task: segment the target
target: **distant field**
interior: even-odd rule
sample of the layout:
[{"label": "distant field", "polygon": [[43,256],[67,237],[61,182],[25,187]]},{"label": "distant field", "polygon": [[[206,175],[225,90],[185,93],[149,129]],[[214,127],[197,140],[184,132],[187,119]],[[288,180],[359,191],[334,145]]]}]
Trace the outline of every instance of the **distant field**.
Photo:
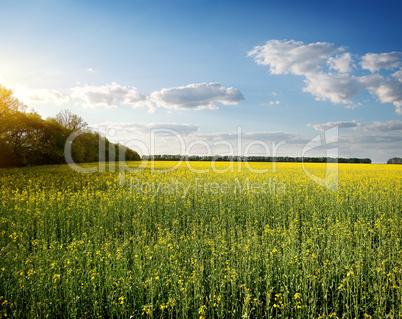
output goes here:
[{"label": "distant field", "polygon": [[[216,173],[208,162],[190,162],[196,173],[183,163],[178,168],[169,172],[165,168],[176,166],[176,162],[154,162],[154,169],[133,170],[140,163],[130,162],[132,169],[123,176],[116,167],[114,172],[96,173],[86,174],[73,171],[67,165],[0,170],[0,317],[33,318],[162,318],[375,318],[402,317],[402,165],[339,164],[339,190],[331,191],[314,182],[303,172],[301,163],[251,163],[254,170],[267,169],[265,173],[253,173],[243,164],[216,163]],[[318,176],[325,177],[326,164],[305,164],[309,171]]]}]

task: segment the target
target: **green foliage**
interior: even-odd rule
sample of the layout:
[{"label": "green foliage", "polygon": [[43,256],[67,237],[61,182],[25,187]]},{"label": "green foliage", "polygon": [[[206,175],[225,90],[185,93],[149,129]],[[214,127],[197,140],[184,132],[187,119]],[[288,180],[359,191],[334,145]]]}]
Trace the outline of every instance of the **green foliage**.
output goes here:
[{"label": "green foliage", "polygon": [[[98,134],[86,129],[87,125],[82,118],[66,110],[59,112],[56,117],[44,120],[35,112],[26,112],[26,106],[13,96],[13,91],[0,85],[0,167],[25,166],[65,163],[64,146],[69,136],[76,131],[81,132],[72,143],[72,157],[74,161],[78,163],[99,161],[100,141],[107,145],[111,144],[108,140],[102,137]],[[121,151],[126,150],[125,157],[121,159],[114,154],[110,158],[108,153],[109,147],[105,149],[106,154],[105,158],[112,161],[119,160],[140,160],[140,156],[135,152],[122,146],[115,146],[117,155]]]},{"label": "green foliage", "polygon": [[[277,163],[277,173],[251,174],[246,171],[237,172],[198,174],[189,170],[184,163],[179,169],[166,173],[154,173],[149,167],[136,173],[126,173],[126,185],[120,185],[119,163],[110,163],[104,173],[80,174],[70,169],[67,165],[0,170],[0,317],[9,318],[287,318],[400,318],[402,314],[402,255],[401,232],[402,226],[401,167],[388,165],[339,165],[339,192],[330,192],[307,178],[298,163]],[[242,184],[249,178],[251,183],[266,180],[271,177],[286,184],[286,192],[276,193],[233,192],[221,193],[201,186],[196,193],[193,180],[200,178],[200,183],[230,183],[237,177]],[[165,192],[135,187],[136,179],[148,184],[171,185],[171,189]],[[170,162],[154,162],[156,169],[167,169]],[[310,164],[311,170],[326,170],[323,164]],[[195,168],[206,168],[209,163],[192,162]],[[180,183],[191,188],[185,197]],[[139,163],[128,163],[133,170]],[[270,168],[270,164],[262,163],[260,167]],[[222,170],[227,163],[217,163]]]},{"label": "green foliage", "polygon": [[57,122],[66,128],[70,130],[75,131],[84,129],[87,125],[87,123],[83,121],[84,120],[80,117],[72,113],[68,110],[63,110],[57,114],[55,118],[56,122]]}]

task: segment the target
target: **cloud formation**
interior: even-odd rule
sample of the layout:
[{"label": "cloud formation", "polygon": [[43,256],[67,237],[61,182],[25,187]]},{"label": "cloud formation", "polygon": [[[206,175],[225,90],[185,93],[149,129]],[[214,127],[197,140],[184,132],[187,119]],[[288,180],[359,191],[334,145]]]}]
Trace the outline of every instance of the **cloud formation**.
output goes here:
[{"label": "cloud formation", "polygon": [[138,91],[135,87],[125,86],[120,85],[114,82],[101,86],[92,86],[76,87],[72,89],[72,97],[77,98],[84,101],[86,106],[91,107],[98,105],[102,105],[106,107],[115,107],[119,104],[125,104],[130,105],[134,107],[142,106],[147,104],[147,97],[142,93]]},{"label": "cloud formation", "polygon": [[383,69],[391,70],[397,68],[401,66],[402,58],[402,52],[391,52],[389,53],[382,53],[378,54],[368,53],[362,57],[362,61],[361,63],[362,69],[371,71],[373,73]]},{"label": "cloud formation", "polygon": [[34,101],[48,103],[53,103],[60,104],[68,102],[71,99],[67,96],[64,96],[63,94],[56,90],[42,89],[38,90],[34,90],[28,91],[27,95],[26,96],[30,101]]},{"label": "cloud formation", "polygon": [[300,41],[291,40],[287,41],[275,40],[270,40],[264,45],[254,47],[248,54],[248,56],[253,57],[257,64],[269,66],[269,69],[272,74],[285,74],[289,73],[297,75],[302,75],[315,74],[321,72],[321,64],[327,61],[330,56],[345,49],[338,47],[331,43],[321,42],[306,44]]},{"label": "cloud formation", "polygon": [[402,121],[396,120],[392,120],[394,121],[382,122],[374,122],[373,124],[364,126],[363,129],[366,131],[370,131],[383,132],[399,130],[402,131]]},{"label": "cloud formation", "polygon": [[61,105],[59,104],[67,103],[71,98],[67,95],[63,95],[60,91],[56,90],[46,89],[30,89],[25,86],[20,86],[15,89],[15,93],[17,97],[23,101],[28,104],[32,102],[35,103],[47,103]]},{"label": "cloud formation", "polygon": [[397,114],[402,115],[402,71],[399,71],[393,74],[389,78],[385,78],[382,76],[377,74],[364,77],[361,78],[361,82],[369,91],[373,95],[378,98],[381,103],[392,103],[395,105]]},{"label": "cloud formation", "polygon": [[[271,141],[284,141],[292,143],[298,142],[301,143],[308,140],[301,139],[300,135],[296,133],[283,131],[277,131],[269,132],[265,131],[261,132],[222,132],[206,133],[202,132],[198,124],[166,123],[152,123],[142,124],[130,122],[123,123],[113,122],[104,122],[93,125],[90,125],[91,128],[104,134],[110,134],[109,130],[112,129],[112,136],[116,133],[127,136],[128,133],[131,137],[137,137],[138,135],[150,137],[153,130],[157,130],[161,133],[166,132],[164,138],[174,138],[174,135],[180,135],[185,139],[189,138],[207,141],[211,143],[218,141],[236,141],[240,135],[243,141],[262,141],[266,142]],[[172,134],[172,130],[175,134]]]},{"label": "cloud formation", "polygon": [[[369,52],[360,58],[361,62],[357,64],[354,63],[354,58],[350,52],[344,52],[346,47],[336,46],[331,43],[321,42],[306,44],[300,41],[288,40],[270,40],[264,45],[255,47],[248,54],[257,64],[268,66],[270,74],[291,74],[303,76],[306,86],[302,91],[310,93],[318,100],[328,100],[334,103],[350,104],[355,97],[365,88],[382,103],[393,103],[396,109],[396,113],[402,115],[402,52],[395,52],[375,54]],[[351,75],[350,73],[356,71],[362,72],[368,70],[373,73],[369,75]],[[375,73],[383,69],[389,71],[394,69],[394,74],[382,75]]]},{"label": "cloud formation", "polygon": [[216,102],[219,102],[225,105],[235,105],[244,98],[240,91],[232,87],[227,88],[218,83],[200,83],[198,84],[192,84],[185,86],[171,88],[167,88],[151,93],[150,100],[157,105],[155,106],[171,109],[197,110],[204,109],[217,109]]},{"label": "cloud formation", "polygon": [[347,74],[317,74],[308,76],[304,81],[307,85],[303,90],[304,92],[308,92],[315,96],[316,100],[320,100],[325,101],[328,99],[334,103],[342,103],[346,104],[351,102],[354,97],[361,91],[361,85],[358,79],[352,77]]},{"label": "cloud formation", "polygon": [[315,125],[310,124],[306,125],[309,127],[313,127],[315,130],[320,131],[325,131],[333,127],[338,126],[338,128],[356,128],[361,126],[361,123],[359,123],[355,120],[351,120],[353,121],[341,121],[329,122],[322,124],[313,124]]},{"label": "cloud formation", "polygon": [[348,52],[341,55],[337,55],[334,57],[329,57],[327,62],[331,69],[332,69],[341,73],[348,73],[352,71],[356,66],[353,64],[352,55]]},{"label": "cloud formation", "polygon": [[[129,105],[133,107],[140,107],[144,106],[148,107],[150,112],[154,111],[156,107],[171,109],[191,110],[212,109],[218,109],[217,103],[221,103],[225,105],[235,105],[245,98],[238,89],[231,87],[225,87],[218,83],[197,83],[179,87],[165,88],[159,91],[153,91],[149,97],[138,91],[136,87],[126,86],[113,82],[112,83],[98,86],[93,85],[79,86],[74,87],[69,90],[69,94],[63,95],[60,91],[46,89],[36,90],[32,90],[26,87],[21,87],[17,88],[17,95],[21,100],[26,101],[61,104],[69,101],[72,99],[86,107],[90,107],[103,106],[109,108],[117,107],[121,105]],[[279,104],[278,100],[275,104]]]},{"label": "cloud formation", "polygon": [[346,134],[348,135],[341,135],[339,139],[339,142],[345,144],[357,145],[364,144],[373,145],[377,144],[392,143],[398,142],[398,143],[402,142],[402,135],[392,134],[370,135]]},{"label": "cloud formation", "polygon": [[313,128],[318,131],[325,131],[335,126],[338,126],[338,128],[349,128],[362,129],[365,131],[379,132],[398,131],[402,131],[402,121],[396,120],[389,121],[383,122],[378,121],[368,125],[364,125],[356,120],[349,121],[339,121],[329,122],[321,124],[308,124],[307,126]]},{"label": "cloud formation", "polygon": [[[300,138],[299,134],[294,133],[290,132],[280,131],[276,131],[274,132],[243,132],[241,135],[242,140],[249,141],[277,142],[284,141],[292,143],[297,142],[304,142]],[[214,133],[204,134],[203,137],[214,141],[219,141],[223,140],[228,141],[233,141],[237,140],[239,136],[237,132],[231,133]]]},{"label": "cloud formation", "polygon": [[190,135],[198,132],[200,127],[196,124],[189,124],[167,123],[150,123],[146,124],[130,123],[115,123],[108,122],[94,126],[94,128],[101,126],[103,126],[115,129],[116,131],[120,131],[129,133],[150,134],[154,130],[158,130],[173,131],[183,135]]}]

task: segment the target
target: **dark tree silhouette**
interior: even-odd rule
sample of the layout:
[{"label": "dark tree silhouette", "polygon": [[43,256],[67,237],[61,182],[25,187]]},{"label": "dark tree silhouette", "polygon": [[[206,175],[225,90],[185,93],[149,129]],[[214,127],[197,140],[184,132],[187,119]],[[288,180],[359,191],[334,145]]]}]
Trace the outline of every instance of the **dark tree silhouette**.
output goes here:
[{"label": "dark tree silhouette", "polygon": [[402,158],[396,157],[392,158],[387,161],[387,164],[402,164]]}]

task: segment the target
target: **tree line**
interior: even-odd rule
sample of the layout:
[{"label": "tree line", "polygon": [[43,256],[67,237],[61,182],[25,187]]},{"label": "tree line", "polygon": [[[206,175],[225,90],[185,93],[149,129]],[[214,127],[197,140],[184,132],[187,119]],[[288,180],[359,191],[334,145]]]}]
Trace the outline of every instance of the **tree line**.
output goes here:
[{"label": "tree line", "polygon": [[371,164],[371,159],[367,158],[341,158],[319,157],[298,157],[278,156],[274,157],[270,156],[213,156],[191,155],[175,155],[165,154],[163,155],[159,155],[143,156],[143,160],[160,161],[186,161],[184,160],[193,161],[218,161],[227,162],[231,161],[258,162],[300,162],[323,163],[360,163]]},{"label": "tree line", "polygon": [[392,158],[387,161],[387,164],[402,164],[402,158],[396,157]]},{"label": "tree line", "polygon": [[[66,163],[64,151],[66,141],[73,132],[79,132],[72,142],[71,148],[72,158],[76,163],[93,162],[99,161],[100,151],[104,153],[104,159],[111,161],[123,160],[132,161],[141,159],[138,153],[119,144],[110,143],[107,139],[96,132],[91,131],[83,119],[67,110],[60,112],[53,118],[42,119],[40,115],[34,111],[27,112],[27,107],[14,96],[12,90],[0,85],[0,167],[14,167]],[[124,159],[118,156],[124,153]]]}]

